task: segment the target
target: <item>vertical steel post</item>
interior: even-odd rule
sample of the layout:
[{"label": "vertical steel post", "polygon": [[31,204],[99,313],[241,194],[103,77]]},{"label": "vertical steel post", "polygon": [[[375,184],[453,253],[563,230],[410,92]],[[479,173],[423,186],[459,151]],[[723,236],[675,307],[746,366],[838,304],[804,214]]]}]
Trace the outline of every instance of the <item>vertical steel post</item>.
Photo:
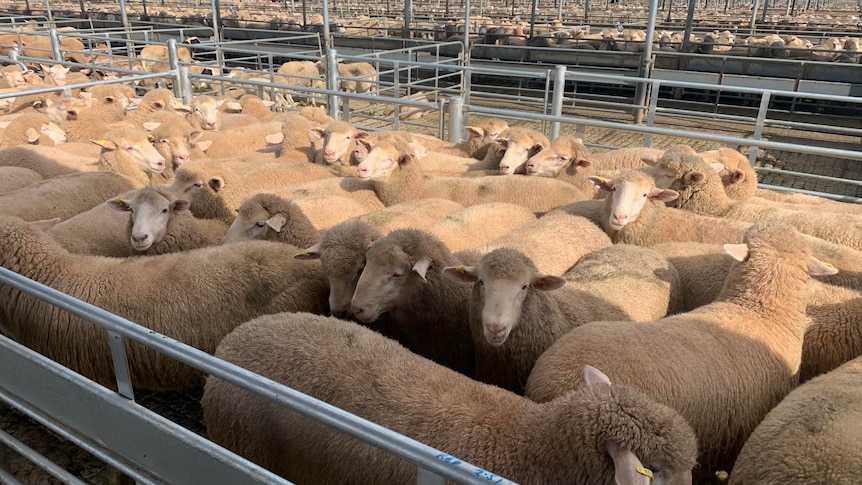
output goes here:
[{"label": "vertical steel post", "polygon": [[[338,76],[338,67],[336,55],[337,53],[335,49],[328,49],[325,56],[326,58],[326,86],[327,90],[335,92],[339,89]],[[327,106],[329,115],[336,120],[341,119],[339,108],[340,96],[334,93],[328,95]]]},{"label": "vertical steel post", "polygon": [[49,27],[53,28],[56,27],[53,16],[52,8],[51,5],[50,0],[45,0],[46,9],[49,25]]},{"label": "vertical steel post", "polygon": [[183,103],[187,105],[191,102],[193,95],[193,91],[190,76],[190,71],[188,66],[180,66],[177,75],[176,83],[180,88],[180,98]]},{"label": "vertical steel post", "polygon": [[754,35],[756,26],[757,14],[760,4],[760,0],[754,0],[754,4],[752,10],[752,15],[750,23],[750,35]]},{"label": "vertical steel post", "polygon": [[536,13],[538,0],[532,0],[531,7],[530,25],[529,36],[531,41],[532,41],[535,31]]},{"label": "vertical steel post", "polygon": [[127,399],[134,400],[133,388],[132,386],[126,350],[124,344],[124,339],[121,335],[109,330],[108,333],[109,346],[112,357],[118,393]]},{"label": "vertical steel post", "polygon": [[[754,131],[752,137],[755,140],[760,140],[762,135],[764,125],[768,110],[769,105],[771,98],[771,92],[763,92]],[[754,167],[757,159],[758,149],[757,147],[750,147],[749,160],[751,167]]]},{"label": "vertical steel post", "polygon": [[328,0],[322,0],[322,15],[323,19],[322,34],[324,38],[324,46],[326,50],[332,47],[331,39],[330,34],[329,19],[329,15]]},{"label": "vertical steel post", "polygon": [[[646,36],[639,73],[639,78],[648,78],[650,74],[652,61],[652,49],[656,19],[658,12],[658,0],[650,0],[649,9],[649,15],[646,33]],[[642,107],[646,101],[647,89],[648,84],[645,82],[640,82],[636,89],[636,106],[634,116],[634,124],[640,124],[643,118],[643,111]]]},{"label": "vertical steel post", "polygon": [[50,44],[52,52],[52,56],[55,61],[62,62],[64,59],[63,54],[61,51],[61,43],[59,38],[57,29],[52,27],[49,31]]},{"label": "vertical steel post", "polygon": [[769,0],[764,0],[761,21],[763,23],[765,23],[767,18],[767,14],[769,6]]},{"label": "vertical steel post", "polygon": [[585,22],[589,22],[590,15],[591,1],[592,0],[585,0],[584,9],[584,20]]},{"label": "vertical steel post", "polygon": [[[652,85],[652,90],[650,94],[650,99],[648,111],[647,121],[646,125],[650,127],[654,126],[657,106],[660,90],[660,83],[656,83]],[[644,147],[651,147],[652,138],[652,134],[647,132],[644,136]]]},{"label": "vertical steel post", "polygon": [[[556,65],[554,73],[554,82],[552,98],[551,112],[552,116],[559,117],[562,115],[562,108],[565,89],[566,70],[566,66],[562,65]],[[552,140],[557,138],[560,133],[560,121],[551,121],[549,138]]]},{"label": "vertical steel post", "polygon": [[563,6],[564,0],[557,0],[558,4],[557,19],[561,21],[562,23],[563,17]]},{"label": "vertical steel post", "polygon": [[[172,71],[178,73],[179,69],[179,59],[177,50],[176,39],[168,39],[167,44],[169,67]],[[180,82],[173,82],[173,93],[175,97],[179,98],[182,96]]]},{"label": "vertical steel post", "polygon": [[[470,15],[471,5],[470,0],[465,0],[465,18],[464,41],[464,66],[469,67],[471,62],[471,44],[469,40],[470,38]],[[471,85],[471,71],[468,69],[463,71],[462,84],[462,92],[463,98],[461,98],[462,106],[465,101],[469,104]],[[460,122],[462,123],[466,121],[469,115],[466,116],[462,115]],[[461,133],[460,129],[457,135],[460,139]]]},{"label": "vertical steel post", "polygon": [[693,19],[697,2],[697,0],[689,0],[688,8],[687,13],[685,25],[684,36],[682,43],[682,52],[688,52],[687,48],[689,44],[689,40],[691,36],[693,28]]},{"label": "vertical steel post", "polygon": [[211,7],[212,22],[213,26],[212,26],[214,33],[214,42],[221,42],[221,26],[220,7],[219,0],[212,0]]},{"label": "vertical steel post", "polygon": [[463,129],[463,99],[459,96],[454,96],[449,99],[448,108],[449,106],[449,141],[455,143],[460,143],[461,141]]},{"label": "vertical steel post", "polygon": [[412,0],[405,0],[404,9],[404,24],[402,37],[405,39],[410,39],[410,26],[412,10],[413,6],[412,4]]},{"label": "vertical steel post", "polygon": [[127,39],[130,28],[129,20],[127,14],[125,0],[119,0],[119,4],[122,22],[124,29],[127,34]]}]

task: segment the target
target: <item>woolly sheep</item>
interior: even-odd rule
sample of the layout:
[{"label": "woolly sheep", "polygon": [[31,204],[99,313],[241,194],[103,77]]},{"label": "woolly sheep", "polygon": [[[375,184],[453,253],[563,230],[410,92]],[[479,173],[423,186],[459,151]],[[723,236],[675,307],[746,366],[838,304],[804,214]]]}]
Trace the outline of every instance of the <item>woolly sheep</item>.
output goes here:
[{"label": "woolly sheep", "polygon": [[[182,253],[126,259],[69,254],[45,232],[16,218],[2,217],[0,221],[0,264],[32,279],[49,284],[56,289],[207,352],[213,352],[218,342],[236,326],[259,315],[284,311],[325,312],[326,287],[317,262],[288,261],[297,248],[263,241],[251,241],[238,245],[210,247]],[[5,334],[38,352],[106,386],[114,387],[113,367],[106,334],[101,328],[7,286],[0,288],[0,298]],[[156,390],[172,390],[201,385],[202,373],[149,349],[131,343],[127,349],[133,386]],[[192,291],[195,298],[177,298]]]},{"label": "woolly sheep", "polygon": [[330,196],[335,195],[350,198],[357,202],[369,212],[384,208],[384,204],[375,192],[374,187],[369,181],[353,177],[345,178],[336,177],[311,181],[272,191],[281,196],[291,199],[325,195]]},{"label": "woolly sheep", "polygon": [[[378,77],[377,71],[371,63],[363,62],[354,62],[350,63],[337,63],[339,79],[339,90],[351,93],[363,93],[370,92],[374,95],[377,91]],[[316,66],[320,74],[325,74],[326,70],[326,65],[324,61],[317,61]]]},{"label": "woolly sheep", "polygon": [[378,196],[384,204],[390,205],[412,199],[432,197],[447,198],[467,206],[490,202],[516,202],[536,212],[543,212],[568,203],[589,198],[586,194],[563,182],[538,178],[514,179],[507,177],[487,177],[467,178],[422,176],[408,148],[387,140],[376,145],[366,159],[361,162],[357,169],[357,176],[361,179],[371,181]]},{"label": "woolly sheep", "polygon": [[4,195],[0,196],[0,214],[16,216],[29,221],[36,221],[57,218],[64,220],[101,204],[108,198],[140,187],[141,186],[127,177],[110,173],[95,172],[93,173],[73,173],[46,179]]},{"label": "woolly sheep", "polygon": [[214,132],[208,131],[203,132],[199,142],[211,142],[206,151],[207,156],[214,159],[228,158],[266,148],[268,144],[266,136],[282,132],[282,123],[278,121],[273,122],[261,123]]},{"label": "woolly sheep", "polygon": [[674,241],[713,242],[718,241],[741,242],[745,231],[750,227],[750,223],[725,220],[703,216],[664,206],[665,202],[677,197],[677,193],[671,190],[658,188],[652,175],[644,171],[634,170],[619,175],[613,179],[592,176],[592,181],[611,194],[603,200],[580,202],[561,207],[560,211],[587,218],[604,230],[614,243],[624,243],[647,246]]},{"label": "woolly sheep", "polygon": [[426,228],[428,232],[442,240],[452,252],[456,252],[489,242],[508,233],[521,225],[537,220],[535,216],[530,210],[516,204],[499,202],[474,205],[452,213]]},{"label": "woolly sheep", "polygon": [[[123,111],[121,107],[123,102],[108,94],[105,98],[89,98],[83,106],[73,101],[62,100],[57,103],[55,109],[65,112],[61,126],[66,133],[68,142],[89,142],[95,139],[103,138],[108,131],[122,123],[124,119]],[[104,101],[110,98],[114,101]]]},{"label": "woolly sheep", "polygon": [[4,195],[13,191],[30,185],[45,179],[39,173],[33,170],[25,168],[10,166],[0,167],[0,195]]},{"label": "woolly sheep", "polygon": [[402,330],[417,353],[469,376],[473,376],[474,358],[468,323],[468,288],[445,277],[442,272],[444,267],[459,264],[440,240],[424,231],[412,229],[399,229],[373,242],[365,254],[366,264],[357,282],[351,303],[351,312],[357,320],[368,323],[373,322],[382,314],[387,313],[394,324]]},{"label": "woolly sheep", "polygon": [[679,283],[674,271],[666,259],[648,249],[625,245],[615,245],[587,255],[563,277],[541,274],[529,258],[517,250],[502,247],[484,255],[477,265],[444,268],[444,274],[457,281],[474,283],[470,299],[470,325],[476,357],[476,379],[521,394],[536,360],[555,341],[574,327],[588,322],[611,319],[645,321],[663,317],[671,304],[672,291]]},{"label": "woolly sheep", "polygon": [[557,276],[561,276],[573,266],[585,255],[591,252],[612,245],[611,240],[606,234],[588,219],[561,212],[553,212],[545,215],[532,222],[525,223],[505,234],[487,243],[475,246],[457,253],[457,257],[466,263],[475,264],[480,256],[499,248],[509,248],[516,249],[530,258],[541,273]]},{"label": "woolly sheep", "polygon": [[729,470],[744,441],[766,414],[792,389],[799,368],[805,320],[805,293],[809,274],[834,274],[835,270],[809,255],[806,245],[796,230],[782,223],[770,221],[756,224],[746,234],[745,243],[725,245],[726,250],[741,263],[734,266],[717,301],[687,313],[664,318],[653,322],[593,322],[576,328],[560,339],[539,358],[528,380],[525,396],[540,402],[547,402],[581,385],[575,371],[587,361],[602,363],[611,379],[627,383],[680,412],[694,428],[701,446],[695,478],[710,476],[717,470]]},{"label": "woolly sheep", "polygon": [[[498,145],[496,143],[509,127],[507,121],[491,117],[478,126],[470,126],[464,127],[468,134],[468,139],[462,143],[453,144],[432,136],[416,135],[417,138],[429,152],[441,153],[481,160],[485,160],[490,147]],[[486,167],[495,169],[499,167],[499,159],[492,166]]]},{"label": "woolly sheep", "polygon": [[595,198],[603,198],[605,194],[597,189],[588,177],[602,174],[604,175],[624,169],[630,169],[644,166],[644,160],[652,160],[665,152],[647,148],[635,148],[615,150],[598,155],[592,155],[581,139],[568,135],[562,135],[555,139],[551,145],[529,159],[526,166],[526,174],[548,177],[555,177],[570,183],[582,190],[593,193]]},{"label": "woolly sheep", "polygon": [[267,240],[287,243],[301,248],[310,246],[318,242],[319,238],[316,229],[302,211],[300,207],[291,201],[269,194],[260,193],[255,195],[243,202],[238,209],[236,217],[222,240],[222,244],[228,244],[250,240]]},{"label": "woolly sheep", "polygon": [[21,115],[13,120],[6,126],[0,139],[0,148],[4,148],[16,145],[41,145],[52,146],[61,144],[66,142],[66,134],[60,126],[50,120],[46,115],[38,113],[27,113]]},{"label": "woolly sheep", "polygon": [[238,102],[241,108],[242,114],[250,115],[264,122],[272,120],[276,113],[271,110],[271,106],[275,103],[271,101],[265,101],[254,95],[250,94],[246,94],[239,98]]},{"label": "woolly sheep", "polygon": [[516,173],[525,173],[525,167],[528,160],[535,155],[550,145],[550,141],[542,134],[535,130],[526,128],[515,127],[507,130],[504,136],[497,140],[498,144],[505,148],[505,152],[500,162],[499,167],[500,173],[504,175],[510,175]]},{"label": "woolly sheep", "polygon": [[325,230],[345,221],[369,213],[375,209],[370,209],[354,198],[336,195],[312,195],[296,197],[292,200],[306,216],[317,230]]},{"label": "woolly sheep", "polygon": [[222,120],[221,112],[218,108],[224,103],[224,100],[217,100],[210,96],[203,96],[199,95],[193,97],[189,104],[191,112],[186,115],[186,120],[195,128],[206,130],[221,130]]},{"label": "woolly sheep", "polygon": [[862,215],[858,216],[843,214],[831,217],[827,214],[790,210],[730,199],[724,189],[715,167],[696,156],[670,152],[659,161],[657,167],[673,172],[677,178],[672,187],[680,193],[680,197],[673,203],[675,207],[698,214],[711,216],[738,221],[754,222],[767,219],[778,219],[783,220],[794,226],[801,232],[858,250],[862,249]]},{"label": "woolly sheep", "polygon": [[154,113],[159,111],[180,112],[185,113],[189,111],[189,108],[181,103],[173,94],[170,90],[162,88],[149,90],[143,97],[130,99],[131,103],[137,106],[136,110],[127,114],[126,119],[131,122],[136,123],[145,121]]},{"label": "woolly sheep", "polygon": [[207,158],[203,151],[193,145],[201,138],[202,131],[188,128],[178,123],[166,123],[162,122],[152,132],[152,142],[154,147],[168,163],[172,170],[193,159],[197,160]]},{"label": "woolly sheep", "polygon": [[[396,343],[358,325],[316,315],[284,313],[262,317],[237,329],[220,344],[216,356],[317,398],[481,467],[477,472],[496,481],[494,472],[521,483],[545,483],[648,484],[650,479],[637,473],[638,466],[655,469],[657,483],[690,484],[697,446],[691,429],[676,412],[657,404],[632,389],[614,385],[600,372],[588,366],[584,372],[590,385],[543,406],[493,386],[478,383],[409,352]],[[355,483],[396,484],[416,482],[417,467],[213,377],[207,381],[202,401],[208,435],[216,442],[297,483]]]},{"label": "woolly sheep", "polygon": [[184,251],[218,244],[228,228],[223,222],[193,218],[188,211],[188,202],[181,199],[174,201],[163,186],[147,186],[115,197],[102,204],[59,223],[50,230],[52,237],[71,253],[116,257],[126,257],[136,255],[153,255]]},{"label": "woolly sheep", "polygon": [[731,485],[767,483],[846,484],[855,483],[862,472],[862,463],[859,459],[862,415],[862,358],[858,358],[835,370],[806,383],[789,394],[769,413],[753,432],[740,453],[730,479]]}]

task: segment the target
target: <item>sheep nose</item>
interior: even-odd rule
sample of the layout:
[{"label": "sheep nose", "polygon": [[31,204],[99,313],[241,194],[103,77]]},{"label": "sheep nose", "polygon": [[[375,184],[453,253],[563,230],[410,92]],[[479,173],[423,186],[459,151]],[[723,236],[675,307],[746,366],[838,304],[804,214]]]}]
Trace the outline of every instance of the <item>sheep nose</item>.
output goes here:
[{"label": "sheep nose", "polygon": [[134,242],[139,244],[143,243],[147,240],[149,236],[146,234],[138,236],[132,234],[132,238]]},{"label": "sheep nose", "polygon": [[361,317],[366,310],[363,306],[353,305],[351,307],[351,311],[357,318]]},{"label": "sheep nose", "polygon": [[529,162],[526,166],[527,171],[532,172],[536,170],[536,164],[532,162]]},{"label": "sheep nose", "polygon": [[334,150],[327,150],[323,153],[328,157],[334,157],[336,153],[335,152]]},{"label": "sheep nose", "polygon": [[628,215],[622,214],[614,214],[613,217],[614,220],[618,222],[625,222],[629,217]]},{"label": "sheep nose", "polygon": [[180,163],[184,163],[188,161],[190,157],[188,154],[184,154],[186,155],[178,155],[177,158]]},{"label": "sheep nose", "polygon": [[505,332],[506,328],[500,324],[490,324],[485,326],[486,329],[491,336],[498,337]]},{"label": "sheep nose", "polygon": [[500,172],[504,174],[506,174],[509,170],[509,166],[507,165],[501,165],[500,168]]},{"label": "sheep nose", "polygon": [[358,167],[356,172],[358,177],[362,177],[366,175],[368,171],[367,168],[363,167]]}]

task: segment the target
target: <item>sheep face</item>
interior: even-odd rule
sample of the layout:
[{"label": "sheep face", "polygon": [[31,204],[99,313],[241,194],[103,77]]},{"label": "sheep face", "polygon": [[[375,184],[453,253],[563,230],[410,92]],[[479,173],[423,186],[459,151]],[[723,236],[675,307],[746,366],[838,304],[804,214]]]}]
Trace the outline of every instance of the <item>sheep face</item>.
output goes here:
[{"label": "sheep face", "polygon": [[32,74],[32,71],[28,70],[29,71],[19,71],[3,72],[2,74],[6,81],[7,85],[13,87],[22,86],[27,84],[26,80],[24,76],[27,74]]},{"label": "sheep face", "polygon": [[200,96],[194,98],[190,104],[192,115],[198,119],[201,128],[205,130],[217,130],[221,128],[221,113],[219,109],[225,100],[215,100],[214,98],[206,96]]},{"label": "sheep face", "polygon": [[471,311],[480,310],[483,335],[487,343],[493,347],[499,347],[503,345],[512,331],[521,319],[524,303],[533,291],[552,291],[564,286],[565,280],[559,277],[540,274],[533,263],[524,254],[512,249],[502,248],[485,255],[476,266],[468,266],[450,267],[443,270],[448,277],[462,282],[474,282],[471,306],[476,305]]},{"label": "sheep face", "polygon": [[66,142],[67,140],[66,133],[60,126],[53,122],[48,122],[40,126],[39,133],[39,138],[44,136],[51,140],[54,145],[58,145]]},{"label": "sheep face", "polygon": [[188,209],[190,203],[185,199],[169,200],[156,190],[148,189],[143,189],[132,197],[117,197],[107,202],[110,207],[119,211],[126,211],[130,213],[128,231],[131,247],[137,251],[147,251],[152,245],[161,241],[166,233],[171,219],[177,214]]},{"label": "sheep face", "polygon": [[510,175],[523,168],[529,159],[541,151],[545,146],[540,143],[535,143],[532,139],[524,138],[512,139],[514,138],[501,138],[498,142],[501,146],[505,147],[505,152],[499,166],[500,173],[503,175]]},{"label": "sheep face", "polygon": [[527,161],[526,168],[526,174],[548,177],[557,177],[566,168],[568,173],[574,173],[579,167],[588,168],[591,164],[588,160],[589,152],[579,139],[570,139],[566,137],[560,137],[552,143],[550,147],[542,150]]},{"label": "sheep face", "polygon": [[64,86],[66,83],[66,78],[70,68],[57,65],[50,66],[40,65],[44,74],[45,82],[48,84],[59,86]]},{"label": "sheep face", "polygon": [[332,164],[340,160],[348,160],[352,150],[356,149],[356,141],[367,137],[368,133],[357,129],[348,123],[342,122],[334,122],[327,125],[325,129],[315,128],[311,130],[309,135],[312,142],[319,140],[323,137],[323,161],[327,164]]},{"label": "sheep face", "polygon": [[276,240],[278,234],[284,227],[287,222],[287,217],[282,213],[271,214],[258,204],[252,207],[243,207],[238,210],[237,216],[222,240],[222,244],[229,244],[243,241],[254,240]]},{"label": "sheep face", "polygon": [[374,146],[368,154],[357,167],[357,177],[361,179],[384,181],[400,166],[412,162],[413,156],[407,148],[398,146],[394,143],[384,141]]},{"label": "sheep face", "polygon": [[351,301],[351,311],[358,320],[367,323],[375,322],[380,315],[397,307],[399,301],[408,298],[426,281],[425,275],[432,262],[428,257],[412,258],[398,246],[376,245],[369,248],[366,257],[366,264],[357,282],[355,292]]},{"label": "sheep face", "polygon": [[190,144],[196,141],[201,135],[201,131],[192,131],[188,134],[178,133],[164,133],[157,129],[154,133],[153,145],[158,152],[167,160],[171,160],[172,166],[177,167],[189,161],[191,154]]},{"label": "sheep face", "polygon": [[635,221],[646,203],[651,200],[666,202],[674,199],[679,195],[673,190],[657,188],[653,179],[649,174],[642,172],[629,172],[640,175],[627,178],[618,178],[611,180],[600,177],[589,177],[589,180],[601,190],[611,192],[611,209],[608,223],[611,229],[620,230],[626,225]]}]

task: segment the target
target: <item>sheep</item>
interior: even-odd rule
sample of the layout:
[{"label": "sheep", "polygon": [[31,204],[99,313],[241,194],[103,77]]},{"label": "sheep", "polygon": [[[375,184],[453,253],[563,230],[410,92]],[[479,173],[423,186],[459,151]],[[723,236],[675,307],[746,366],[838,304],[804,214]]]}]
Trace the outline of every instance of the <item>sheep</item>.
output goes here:
[{"label": "sheep", "polygon": [[696,156],[670,152],[659,161],[657,168],[668,170],[676,175],[676,179],[671,187],[677,189],[680,195],[673,204],[675,207],[698,214],[739,221],[755,222],[766,219],[781,219],[791,224],[801,232],[858,250],[862,249],[862,238],[859,233],[862,228],[862,216],[855,216],[847,214],[831,217],[827,214],[790,210],[737,200],[730,199],[724,189],[717,171],[721,170],[721,166],[713,166]]},{"label": "sheep", "polygon": [[108,198],[141,187],[136,183],[125,176],[109,173],[91,172],[89,173],[72,173],[46,179],[4,195],[0,196],[0,214],[17,216],[27,221],[36,221],[57,218],[64,220],[101,204]]},{"label": "sheep", "polygon": [[211,142],[206,150],[207,156],[214,159],[228,158],[266,148],[268,144],[266,136],[282,132],[282,122],[274,121],[213,132],[207,131],[203,132],[199,142]]},{"label": "sheep", "polygon": [[269,194],[262,193],[253,196],[242,203],[238,209],[236,217],[222,240],[222,244],[229,244],[249,240],[265,240],[282,242],[299,247],[308,247],[318,242],[319,238],[316,229],[298,206],[291,201]]},{"label": "sheep", "polygon": [[618,172],[623,170],[641,167],[657,160],[665,153],[665,150],[656,149],[647,147],[634,147],[630,148],[623,148],[610,150],[593,154],[590,159],[596,166],[598,170],[609,173]]},{"label": "sheep", "polygon": [[[129,259],[76,255],[67,252],[45,232],[16,218],[1,217],[0,225],[0,264],[30,278],[204,351],[212,353],[220,340],[237,325],[259,315],[284,311],[325,312],[326,287],[317,262],[285,262],[297,249],[291,246],[263,241],[251,241],[238,245],[209,247],[187,252]],[[114,387],[113,366],[105,332],[99,327],[8,286],[1,286],[0,291],[1,330],[13,339],[106,386]],[[131,343],[127,348],[132,382],[135,387],[157,390],[174,390],[200,385],[203,377],[201,373],[149,349]],[[192,291],[195,298],[176,298]]]},{"label": "sheep", "polygon": [[26,168],[10,166],[4,166],[0,168],[0,195],[5,195],[18,189],[26,187],[45,179],[38,172]]},{"label": "sheep", "polygon": [[294,198],[292,202],[298,206],[317,230],[325,230],[347,220],[355,218],[373,211],[356,199],[344,196],[334,195],[312,195]]},{"label": "sheep", "polygon": [[576,326],[593,321],[613,319],[644,321],[663,317],[671,304],[671,291],[678,283],[675,273],[666,259],[648,249],[625,245],[615,245],[587,255],[563,277],[542,274],[528,257],[515,249],[499,248],[483,256],[477,265],[444,268],[444,273],[454,280],[473,284],[470,300],[470,325],[476,357],[476,379],[521,394],[537,358],[560,337]]},{"label": "sheep", "polygon": [[60,126],[50,120],[46,115],[39,113],[26,113],[19,116],[13,120],[6,126],[0,139],[0,149],[18,145],[39,145],[52,146],[61,144],[66,142],[66,134]]},{"label": "sheep", "polygon": [[396,230],[409,228],[418,229],[424,229],[438,222],[444,218],[465,208],[459,204],[445,199],[417,199],[376,210],[356,217],[357,220],[371,224],[380,230],[384,235]]},{"label": "sheep", "polygon": [[373,322],[382,314],[388,313],[394,325],[402,329],[412,347],[419,354],[469,376],[473,375],[474,360],[467,315],[469,289],[444,277],[442,271],[444,267],[459,264],[440,240],[424,231],[413,229],[399,229],[373,242],[366,252],[366,263],[357,282],[351,303],[351,312],[357,320],[368,323]]},{"label": "sheep", "polygon": [[227,225],[219,221],[194,219],[188,211],[188,201],[171,198],[164,186],[147,186],[112,198],[106,202],[57,224],[48,232],[70,253],[116,257],[126,257],[136,255],[153,255],[184,251],[218,244],[227,230]]},{"label": "sheep", "polygon": [[633,170],[619,175],[613,179],[594,177],[589,178],[603,190],[612,194],[603,200],[584,201],[561,207],[559,211],[587,218],[604,230],[614,243],[625,243],[646,246],[675,241],[713,242],[718,241],[741,242],[745,231],[750,227],[750,223],[726,220],[703,216],[665,206],[664,203],[678,196],[674,190],[657,188],[653,175],[645,171]]},{"label": "sheep", "polygon": [[[40,64],[39,66],[43,75],[44,84],[51,86],[63,86],[67,84],[67,76],[71,68],[62,66],[57,64],[49,66],[48,65]],[[90,81],[83,73],[78,73],[85,77],[82,82]],[[68,84],[75,84],[75,82],[71,82]]]},{"label": "sheep", "polygon": [[163,88],[149,90],[142,98],[133,98],[128,100],[138,108],[126,116],[127,120],[134,123],[146,121],[150,116],[159,111],[180,112],[185,113],[189,111],[189,108],[181,103],[173,94],[170,90]]},{"label": "sheep", "polygon": [[694,428],[701,446],[698,476],[710,476],[717,470],[730,470],[745,440],[770,409],[792,389],[799,368],[805,325],[805,297],[808,275],[835,274],[835,270],[810,255],[806,244],[795,229],[778,221],[765,221],[754,225],[746,234],[744,244],[725,244],[725,249],[739,262],[731,270],[719,298],[714,302],[687,313],[668,317],[652,322],[593,322],[576,328],[561,338],[538,359],[527,383],[525,395],[538,402],[547,402],[580,385],[574,371],[586,361],[601,363],[613,379],[627,383],[680,412]]},{"label": "sheep", "polygon": [[507,130],[503,137],[498,139],[497,143],[505,148],[505,152],[499,164],[500,173],[504,175],[509,175],[517,173],[525,173],[525,167],[528,160],[535,155],[550,145],[550,141],[542,134],[535,130],[531,129],[514,127]]},{"label": "sheep", "polygon": [[238,102],[241,108],[241,113],[252,116],[263,122],[270,121],[278,114],[270,109],[274,103],[271,101],[265,101],[254,95],[250,94],[246,94],[239,98]]},{"label": "sheep", "polygon": [[[277,159],[286,161],[311,162],[315,161],[317,147],[313,145],[315,138],[312,134],[315,123],[302,115],[291,115],[281,119],[281,126],[278,133],[268,135],[264,138],[267,143],[279,145]],[[341,175],[335,171],[331,172],[336,175]]]},{"label": "sheep", "polygon": [[794,390],[772,409],[751,435],[740,453],[730,479],[730,484],[783,483],[831,484],[856,482],[862,470],[860,459],[859,435],[862,413],[859,405],[862,395],[862,358],[858,358],[825,375],[821,376]]},{"label": "sheep", "polygon": [[[376,94],[378,90],[378,74],[374,66],[366,62],[354,62],[350,63],[337,63],[339,79],[339,90],[350,93],[367,93]],[[320,75],[325,75],[326,71],[326,64],[324,60],[315,62]]]},{"label": "sheep", "polygon": [[499,202],[474,205],[453,213],[425,228],[428,232],[442,240],[452,252],[456,252],[491,241],[504,235],[522,225],[536,220],[535,214],[522,206],[516,204]]},{"label": "sheep", "polygon": [[312,141],[322,140],[322,146],[315,153],[313,161],[315,163],[330,165],[337,164],[344,166],[352,165],[350,159],[357,139],[368,137],[368,132],[355,128],[351,123],[344,121],[334,121],[323,127],[313,127],[308,134]]},{"label": "sheep", "polygon": [[97,162],[90,155],[80,156],[68,152],[71,147],[68,143],[61,147],[33,146],[17,146],[0,150],[0,166],[15,166],[32,169],[46,178],[82,171],[112,171],[129,176],[144,183],[150,179],[147,173],[160,174],[165,168],[164,160],[149,142],[147,134],[143,130],[128,127],[107,133],[104,139],[94,141],[100,148]]},{"label": "sheep", "polygon": [[490,202],[516,202],[535,212],[544,212],[556,207],[590,197],[568,184],[555,180],[536,178],[514,180],[507,177],[486,177],[468,178],[423,176],[417,167],[409,148],[386,139],[373,148],[368,157],[359,164],[356,175],[361,179],[371,181],[378,196],[386,206],[412,199],[430,197],[448,198],[466,206]]},{"label": "sheep", "polygon": [[[521,483],[649,483],[649,478],[638,476],[637,467],[651,467],[662,483],[690,483],[697,447],[691,428],[671,409],[657,404],[630,388],[615,386],[600,372],[589,366],[584,370],[589,386],[543,406],[493,386],[481,384],[417,356],[392,341],[354,324],[312,314],[282,314],[265,316],[238,328],[219,345],[216,356],[324,401],[481,467],[476,473],[497,481],[494,472]],[[206,384],[202,401],[207,432],[214,441],[297,483],[357,483],[396,484],[416,482],[417,467],[229,384],[210,377]]]},{"label": "sheep", "polygon": [[210,96],[194,96],[189,104],[191,112],[185,115],[186,119],[194,128],[206,130],[218,130],[222,129],[222,119],[221,112],[218,108],[224,103],[224,100],[217,100]]},{"label": "sheep", "polygon": [[487,243],[477,245],[460,252],[457,257],[466,263],[475,264],[481,255],[503,247],[516,249],[528,256],[542,273],[560,277],[579,261],[581,257],[591,252],[611,245],[611,239],[599,228],[587,219],[561,212],[553,212],[545,215],[532,222],[523,224],[509,232]]},{"label": "sheep", "polygon": [[152,142],[154,147],[167,162],[172,170],[176,170],[179,166],[192,160],[207,159],[206,155],[195,144],[201,137],[202,132],[186,126],[180,123],[170,123],[162,122],[152,132]]},{"label": "sheep", "polygon": [[[89,64],[89,57],[84,53],[85,47],[80,39],[73,37],[60,37],[61,48],[64,56],[63,60],[74,62],[78,64]],[[52,59],[53,53],[50,39],[45,38],[29,39],[21,43],[23,49],[22,54],[27,57],[50,60]]]},{"label": "sheep", "polygon": [[183,164],[176,171],[171,187],[171,192],[176,197],[190,200],[192,213],[201,218],[220,218],[229,223],[233,221],[233,212],[238,209],[245,199],[263,190],[270,191],[276,188],[286,186],[300,186],[302,181],[316,180],[333,176],[325,168],[305,163],[288,164],[283,162],[250,163],[228,160],[195,160]]},{"label": "sheep", "polygon": [[273,191],[278,195],[291,199],[325,195],[330,196],[334,195],[345,197],[355,200],[368,212],[384,208],[384,204],[377,195],[372,184],[368,181],[353,177],[347,178],[341,178],[337,177],[310,181]]},{"label": "sheep", "polygon": [[[137,57],[141,60],[141,66],[143,71],[152,73],[165,72],[170,70],[168,49],[166,45],[146,44]],[[177,60],[182,63],[188,64],[192,64],[192,53],[189,47],[182,46],[177,48]]]}]

